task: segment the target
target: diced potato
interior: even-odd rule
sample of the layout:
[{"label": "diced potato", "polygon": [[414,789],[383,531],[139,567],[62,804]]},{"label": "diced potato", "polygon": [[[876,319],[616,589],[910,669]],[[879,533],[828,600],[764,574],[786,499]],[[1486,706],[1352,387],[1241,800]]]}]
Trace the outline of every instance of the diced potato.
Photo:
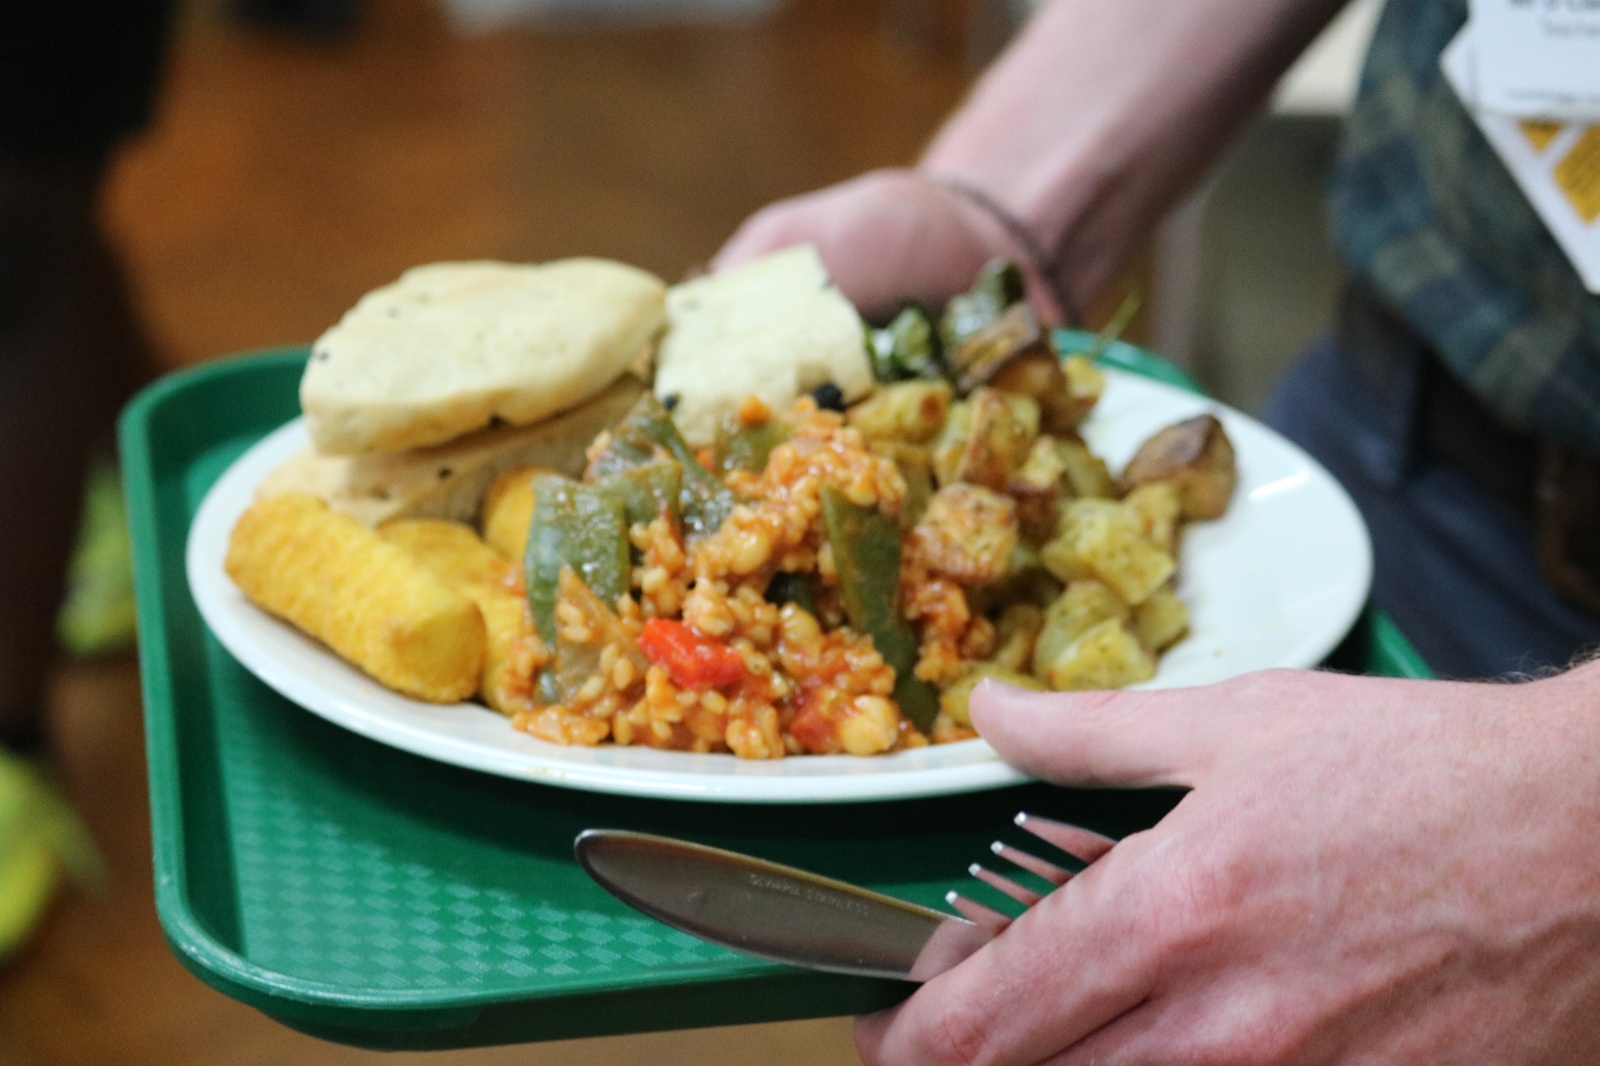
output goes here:
[{"label": "diced potato", "polygon": [[847,421],[867,439],[883,439],[909,443],[926,443],[936,437],[944,426],[952,401],[952,391],[948,382],[915,380],[879,386],[873,394],[848,410]]},{"label": "diced potato", "polygon": [[1012,475],[1006,492],[1016,500],[1019,528],[1024,539],[1036,544],[1049,540],[1056,531],[1057,507],[1066,470],[1056,439],[1041,435],[1034,443],[1021,467]]},{"label": "diced potato", "polygon": [[1176,570],[1175,558],[1144,537],[1136,512],[1119,502],[1099,500],[1077,500],[1063,507],[1058,535],[1041,549],[1041,560],[1057,576],[1066,581],[1090,576],[1108,585],[1125,603],[1136,606],[1170,578]]},{"label": "diced potato", "polygon": [[961,467],[971,433],[973,421],[972,405],[965,400],[953,404],[940,433],[930,447],[934,472],[938,485],[950,484],[960,479]]},{"label": "diced potato", "polygon": [[1091,579],[1081,579],[1070,583],[1044,614],[1042,627],[1034,644],[1032,667],[1036,675],[1042,677],[1046,666],[1060,657],[1066,648],[1090,629],[1107,620],[1126,620],[1130,610],[1106,585]]},{"label": "diced potato", "polygon": [[994,388],[1031,397],[1040,405],[1041,425],[1045,432],[1063,434],[1073,432],[1088,410],[1073,393],[1060,361],[1053,352],[1047,349],[1033,351],[1011,361],[995,374],[989,383]]},{"label": "diced potato", "polygon": [[1027,603],[1011,603],[1003,611],[995,626],[996,649],[989,659],[996,665],[1012,671],[1024,672],[1030,669],[1038,637],[1044,625],[1045,613],[1040,607]]},{"label": "diced potato", "polygon": [[1074,416],[1073,425],[1081,422],[1094,408],[1103,394],[1107,382],[1102,371],[1084,355],[1075,355],[1061,361]]},{"label": "diced potato", "polygon": [[1133,630],[1146,647],[1157,653],[1164,651],[1186,635],[1189,625],[1189,613],[1187,607],[1178,597],[1170,583],[1158,589],[1143,602],[1133,609],[1132,618]]},{"label": "diced potato", "polygon": [[1036,660],[1035,670],[1052,690],[1062,691],[1069,690],[1111,689],[1148,680],[1156,674],[1155,656],[1145,648],[1122,620],[1109,619],[1095,625],[1048,660]]},{"label": "diced potato", "polygon": [[1067,438],[1058,441],[1058,450],[1061,461],[1065,468],[1066,484],[1072,496],[1079,498],[1113,498],[1116,494],[1116,483],[1104,461],[1092,453],[1081,439]]},{"label": "diced potato", "polygon": [[940,698],[941,709],[956,724],[963,727],[971,727],[971,720],[968,705],[972,691],[981,680],[989,678],[1032,691],[1042,691],[1046,686],[1036,678],[996,664],[984,663],[977,666],[942,692]]},{"label": "diced potato", "polygon": [[1041,355],[1053,364],[1056,360],[1047,335],[1026,303],[1017,301],[993,319],[973,331],[947,353],[948,364],[960,392],[967,393],[982,385],[994,385],[996,377],[1022,361]]},{"label": "diced potato", "polygon": [[1139,518],[1142,530],[1147,539],[1170,554],[1175,554],[1182,507],[1180,489],[1171,481],[1152,481],[1138,486],[1131,490],[1123,501]]},{"label": "diced potato", "polygon": [[973,484],[958,482],[942,488],[932,496],[922,519],[911,534],[920,555],[932,569],[965,584],[977,585],[995,581],[1005,574],[1018,540],[1015,504],[1010,497]]},{"label": "diced potato", "polygon": [[1030,398],[983,387],[974,391],[966,402],[955,404],[933,449],[934,470],[941,486],[964,480],[1003,493],[1013,471],[1022,465],[1038,433],[1040,416],[1038,404]]},{"label": "diced potato", "polygon": [[1142,445],[1124,471],[1123,482],[1129,487],[1160,480],[1175,482],[1181,494],[1183,517],[1187,519],[1210,519],[1220,517],[1225,511],[1237,481],[1236,461],[1233,448],[1219,420],[1208,414],[1186,420],[1160,430]]}]

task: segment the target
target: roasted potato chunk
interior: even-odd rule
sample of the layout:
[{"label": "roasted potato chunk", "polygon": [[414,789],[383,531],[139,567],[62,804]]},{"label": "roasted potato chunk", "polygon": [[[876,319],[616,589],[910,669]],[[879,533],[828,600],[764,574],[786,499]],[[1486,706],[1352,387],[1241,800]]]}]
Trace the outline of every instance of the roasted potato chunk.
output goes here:
[{"label": "roasted potato chunk", "polygon": [[1178,597],[1170,583],[1158,589],[1132,610],[1132,628],[1141,641],[1153,652],[1159,653],[1166,650],[1188,633],[1189,615],[1187,607]]},{"label": "roasted potato chunk", "polygon": [[1095,625],[1047,660],[1036,658],[1035,671],[1051,689],[1059,691],[1072,690],[1113,689],[1148,680],[1156,674],[1156,660],[1121,619],[1109,619]]},{"label": "roasted potato chunk", "polygon": [[1090,576],[1106,584],[1127,604],[1136,606],[1170,578],[1176,570],[1175,558],[1144,537],[1138,515],[1124,504],[1103,500],[1081,500],[1069,502],[1062,510],[1059,532],[1040,552],[1041,560],[1057,576],[1066,581]]},{"label": "roasted potato chunk", "polygon": [[1072,412],[1072,425],[1076,426],[1092,411],[1103,394],[1106,384],[1104,373],[1089,359],[1082,355],[1075,355],[1061,361]]},{"label": "roasted potato chunk", "polygon": [[871,396],[850,408],[847,414],[847,421],[868,440],[881,439],[917,444],[933,440],[944,426],[952,401],[952,389],[945,381],[912,380],[879,386]]},{"label": "roasted potato chunk", "polygon": [[1214,519],[1224,514],[1237,481],[1235,453],[1220,421],[1207,413],[1159,430],[1141,446],[1123,473],[1122,482],[1129,488],[1154,481],[1173,481],[1181,494],[1183,517],[1187,519]]},{"label": "roasted potato chunk", "polygon": [[1016,500],[1019,526],[1022,536],[1031,543],[1040,544],[1051,538],[1056,530],[1058,502],[1061,496],[1066,467],[1060,453],[1059,442],[1047,435],[1036,439],[1023,464],[1011,477],[1006,492]]},{"label": "roasted potato chunk", "polygon": [[962,481],[980,485],[1003,493],[1013,471],[1022,465],[1039,431],[1039,407],[1031,398],[984,387],[974,391],[967,401],[954,406],[942,432],[933,447],[934,470],[940,486]]},{"label": "roasted potato chunk", "polygon": [[995,626],[995,649],[989,660],[997,666],[1013,671],[1024,672],[1030,669],[1038,637],[1044,625],[1045,613],[1040,607],[1027,603],[1011,603],[1002,612]]},{"label": "roasted potato chunk", "polygon": [[1113,498],[1116,494],[1116,484],[1105,462],[1091,452],[1086,444],[1080,439],[1074,437],[1059,440],[1056,447],[1065,471],[1066,480],[1063,486],[1070,489],[1070,495],[1079,498]]},{"label": "roasted potato chunk", "polygon": [[1044,614],[1033,652],[1032,667],[1036,675],[1042,677],[1045,666],[1059,658],[1066,647],[1094,626],[1108,620],[1125,620],[1129,615],[1129,609],[1108,586],[1092,579],[1081,579],[1070,583]]},{"label": "roasted potato chunk", "polygon": [[1010,497],[973,484],[958,482],[940,489],[933,496],[922,519],[911,533],[914,549],[931,569],[963,584],[976,585],[994,581],[1005,575],[1018,541],[1016,506]]},{"label": "roasted potato chunk", "polygon": [[1030,308],[1020,301],[1007,308],[1002,314],[970,333],[949,355],[948,361],[960,392],[967,393],[983,385],[994,385],[996,377],[1018,362],[1040,354],[1054,364],[1056,360],[1048,339]]},{"label": "roasted potato chunk", "polygon": [[251,601],[317,639],[390,689],[429,702],[455,703],[476,692],[486,652],[485,621],[473,600],[430,572],[405,551],[382,540],[377,533],[350,517],[330,511],[324,502],[307,494],[290,493],[259,500],[246,510],[232,530],[224,570]]},{"label": "roasted potato chunk", "polygon": [[984,663],[978,665],[942,692],[940,698],[940,709],[958,726],[970,728],[971,720],[968,705],[972,691],[980,681],[989,678],[1028,690],[1041,691],[1046,687],[1039,679],[993,663]]},{"label": "roasted potato chunk", "polygon": [[1170,554],[1175,554],[1182,510],[1181,494],[1177,485],[1170,481],[1152,481],[1138,486],[1131,490],[1123,501],[1139,518],[1141,529],[1147,539]]}]

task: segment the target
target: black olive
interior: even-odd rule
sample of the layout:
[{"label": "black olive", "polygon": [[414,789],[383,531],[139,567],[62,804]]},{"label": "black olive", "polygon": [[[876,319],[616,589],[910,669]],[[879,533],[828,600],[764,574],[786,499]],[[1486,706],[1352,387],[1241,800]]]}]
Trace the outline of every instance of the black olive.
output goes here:
[{"label": "black olive", "polygon": [[827,382],[812,390],[811,395],[820,409],[841,412],[845,410],[845,403],[843,393],[837,385],[831,382]]}]

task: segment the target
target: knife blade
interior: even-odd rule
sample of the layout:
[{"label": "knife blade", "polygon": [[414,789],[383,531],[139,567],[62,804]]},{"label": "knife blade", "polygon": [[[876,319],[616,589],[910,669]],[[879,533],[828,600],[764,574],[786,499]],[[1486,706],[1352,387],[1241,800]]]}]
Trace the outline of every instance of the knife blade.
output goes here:
[{"label": "knife blade", "polygon": [[671,838],[622,830],[590,829],[577,836],[574,847],[579,864],[599,884],[623,902],[660,921],[709,942],[769,960],[831,972],[923,982],[963,960],[991,939],[988,933],[964,919],[843,882],[754,857]]}]

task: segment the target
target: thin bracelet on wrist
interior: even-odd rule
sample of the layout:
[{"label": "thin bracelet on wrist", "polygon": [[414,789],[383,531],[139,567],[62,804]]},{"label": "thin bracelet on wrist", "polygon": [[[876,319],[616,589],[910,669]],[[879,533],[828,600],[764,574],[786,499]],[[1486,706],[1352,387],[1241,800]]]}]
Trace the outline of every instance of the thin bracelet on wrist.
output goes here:
[{"label": "thin bracelet on wrist", "polygon": [[1035,275],[1041,279],[1069,326],[1075,327],[1081,325],[1081,317],[1069,291],[1059,278],[1054,261],[1025,224],[983,190],[963,179],[938,173],[919,172],[926,181],[955,195],[976,207],[999,225],[1022,251]]}]

